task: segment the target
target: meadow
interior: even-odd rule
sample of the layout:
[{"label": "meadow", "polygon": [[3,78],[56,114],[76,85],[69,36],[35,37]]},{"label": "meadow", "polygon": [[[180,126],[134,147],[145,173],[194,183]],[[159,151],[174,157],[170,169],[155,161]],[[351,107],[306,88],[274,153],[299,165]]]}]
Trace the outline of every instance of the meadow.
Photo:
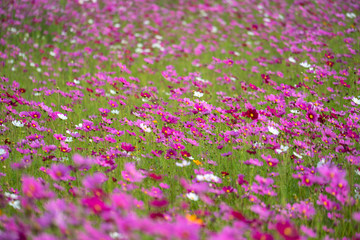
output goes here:
[{"label": "meadow", "polygon": [[0,4],[0,240],[115,239],[211,239],[215,240],[248,239],[260,240],[283,239],[360,239],[360,147],[359,143],[360,105],[360,2],[353,0],[263,0],[205,0],[201,1],[183,0],[170,1],[142,0],[3,0]]}]

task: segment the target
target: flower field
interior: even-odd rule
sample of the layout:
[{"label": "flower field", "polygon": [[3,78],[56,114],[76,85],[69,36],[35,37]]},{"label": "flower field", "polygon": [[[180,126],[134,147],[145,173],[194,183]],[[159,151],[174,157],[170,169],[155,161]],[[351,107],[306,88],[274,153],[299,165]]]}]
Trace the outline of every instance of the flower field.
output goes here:
[{"label": "flower field", "polygon": [[275,239],[360,239],[360,32],[360,2],[353,0],[244,0],[168,0],[3,0],[0,4],[0,240],[121,239],[195,239],[229,240],[242,239],[268,240]]}]

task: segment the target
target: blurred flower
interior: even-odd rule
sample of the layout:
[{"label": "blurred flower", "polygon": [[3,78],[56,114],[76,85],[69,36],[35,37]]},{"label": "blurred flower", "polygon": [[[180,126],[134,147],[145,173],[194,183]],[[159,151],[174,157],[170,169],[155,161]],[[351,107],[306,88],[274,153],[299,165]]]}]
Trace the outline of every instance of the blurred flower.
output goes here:
[{"label": "blurred flower", "polygon": [[12,123],[14,126],[19,127],[23,127],[24,125],[21,121],[15,120],[13,120]]},{"label": "blurred flower", "polygon": [[268,126],[268,128],[269,132],[275,135],[278,135],[279,133],[279,131],[275,128],[271,126]]},{"label": "blurred flower", "polygon": [[144,132],[149,132],[147,133],[152,132],[152,129],[148,126],[143,123],[142,124],[141,122],[140,127]]},{"label": "blurred flower", "polygon": [[20,201],[17,199],[19,198],[18,195],[12,193],[6,192],[5,191],[4,195],[7,199],[8,197],[8,204],[14,208],[19,210],[20,208],[21,210]]},{"label": "blurred flower", "polygon": [[286,151],[290,148],[287,146],[282,145],[281,144],[280,149],[275,149],[275,152],[279,154],[280,154],[284,152],[288,152]]},{"label": "blurred flower", "polygon": [[351,18],[356,18],[356,14],[351,12],[351,14],[349,11],[347,14],[346,12],[346,17]]},{"label": "blurred flower", "polygon": [[176,163],[175,162],[176,166],[180,167],[184,167],[190,165],[190,161],[182,160],[182,162],[181,163],[177,162]]},{"label": "blurred flower", "polygon": [[196,91],[194,93],[195,98],[196,97],[201,98],[204,94],[200,92]]},{"label": "blurred flower", "polygon": [[298,232],[292,223],[288,220],[281,220],[276,223],[276,229],[281,236],[286,240],[296,240],[300,239],[300,237]]},{"label": "blurred flower", "polygon": [[289,57],[288,60],[293,63],[296,63],[296,61],[293,57]]},{"label": "blurred flower", "polygon": [[360,103],[360,99],[359,99],[355,97],[354,96],[351,100],[355,103],[359,105]]},{"label": "blurred flower", "polygon": [[197,201],[199,200],[199,198],[197,194],[190,192],[191,193],[187,193],[186,195],[190,200]]},{"label": "blurred flower", "polygon": [[66,115],[59,113],[57,115],[60,119],[65,120],[67,120],[68,119]]}]

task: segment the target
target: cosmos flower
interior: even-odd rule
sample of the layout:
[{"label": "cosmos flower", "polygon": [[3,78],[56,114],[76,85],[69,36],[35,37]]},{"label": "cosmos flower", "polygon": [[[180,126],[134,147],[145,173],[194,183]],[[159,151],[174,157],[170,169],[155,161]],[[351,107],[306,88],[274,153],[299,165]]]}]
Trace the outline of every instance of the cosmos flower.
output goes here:
[{"label": "cosmos flower", "polygon": [[152,129],[147,125],[143,123],[141,123],[139,127],[145,132],[149,132],[147,133],[152,132]]},{"label": "cosmos flower", "polygon": [[346,15],[346,17],[351,18],[351,19],[356,18],[356,14],[352,12],[347,12]]},{"label": "cosmos flower", "polygon": [[19,210],[21,209],[20,200],[19,202],[19,197],[18,195],[13,193],[5,192],[4,195],[8,200],[9,202],[7,203],[15,209]]},{"label": "cosmos flower", "polygon": [[19,127],[23,127],[24,125],[21,121],[15,120],[13,120],[12,123],[14,126]]},{"label": "cosmos flower", "polygon": [[300,159],[302,159],[302,156],[296,152],[293,152],[293,155]]},{"label": "cosmos flower", "polygon": [[122,171],[122,175],[124,179],[130,182],[142,182],[143,179],[147,177],[141,173],[141,172],[136,169],[135,164],[136,163],[130,162],[126,163],[125,162],[124,171]]},{"label": "cosmos flower", "polygon": [[280,148],[276,149],[275,150],[276,153],[280,154],[286,152],[288,152],[286,151],[290,148],[287,146],[281,145]]},{"label": "cosmos flower", "polygon": [[312,66],[306,61],[303,62],[301,62],[300,65],[301,66],[305,68],[308,68]]},{"label": "cosmos flower", "polygon": [[275,226],[279,234],[286,240],[294,240],[301,239],[297,230],[289,220],[281,220],[277,222]]},{"label": "cosmos flower", "polygon": [[194,91],[194,96],[200,98],[204,95],[203,93],[196,91]]},{"label": "cosmos flower", "polygon": [[121,144],[121,148],[127,152],[131,152],[135,151],[135,146],[133,146],[133,145],[129,143],[124,142]]},{"label": "cosmos flower", "polygon": [[279,133],[279,132],[275,127],[269,126],[268,127],[269,132],[275,135],[278,135]]},{"label": "cosmos flower", "polygon": [[66,181],[72,179],[70,176],[70,169],[68,166],[61,164],[52,164],[50,169],[48,170],[48,174],[53,180],[58,181]]},{"label": "cosmos flower", "polygon": [[311,110],[309,110],[306,115],[307,119],[311,122],[315,122],[317,121],[319,116],[315,111]]},{"label": "cosmos flower", "polygon": [[57,115],[60,119],[65,120],[69,119],[68,118],[66,115],[59,113]]},{"label": "cosmos flower", "polygon": [[0,155],[2,155],[6,154],[7,151],[5,149],[1,148],[0,149]]},{"label": "cosmos flower", "polygon": [[289,57],[288,60],[289,61],[293,63],[296,63],[296,61],[293,57]]},{"label": "cosmos flower", "polygon": [[184,167],[190,165],[191,162],[190,161],[182,160],[182,162],[181,163],[177,162],[176,163],[175,162],[176,166],[180,167]]},{"label": "cosmos flower", "polygon": [[52,197],[54,194],[48,190],[48,186],[42,183],[39,179],[35,179],[34,177],[28,176],[23,176],[22,179],[22,190],[25,196],[29,198],[40,199]]},{"label": "cosmos flower", "polygon": [[196,194],[192,192],[186,194],[187,198],[188,198],[193,201],[198,201],[199,200],[199,196]]},{"label": "cosmos flower", "polygon": [[360,99],[359,99],[355,97],[354,97],[350,100],[353,100],[351,101],[358,105],[360,105]]}]

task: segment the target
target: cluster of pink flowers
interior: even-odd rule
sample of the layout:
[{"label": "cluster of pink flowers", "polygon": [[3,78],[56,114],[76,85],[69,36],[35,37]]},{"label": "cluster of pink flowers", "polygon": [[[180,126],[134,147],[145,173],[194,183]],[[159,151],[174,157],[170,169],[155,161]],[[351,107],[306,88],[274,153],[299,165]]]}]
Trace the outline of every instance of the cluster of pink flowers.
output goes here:
[{"label": "cluster of pink flowers", "polygon": [[0,3],[0,101],[2,105],[0,117],[0,239],[24,239],[45,240],[68,239],[257,239],[294,239],[325,238],[360,239],[360,162],[359,131],[360,113],[359,18],[360,4],[355,1],[295,0],[291,5],[285,1],[189,1],[147,1],[83,0],[50,2],[45,0],[14,0],[10,4]]}]

